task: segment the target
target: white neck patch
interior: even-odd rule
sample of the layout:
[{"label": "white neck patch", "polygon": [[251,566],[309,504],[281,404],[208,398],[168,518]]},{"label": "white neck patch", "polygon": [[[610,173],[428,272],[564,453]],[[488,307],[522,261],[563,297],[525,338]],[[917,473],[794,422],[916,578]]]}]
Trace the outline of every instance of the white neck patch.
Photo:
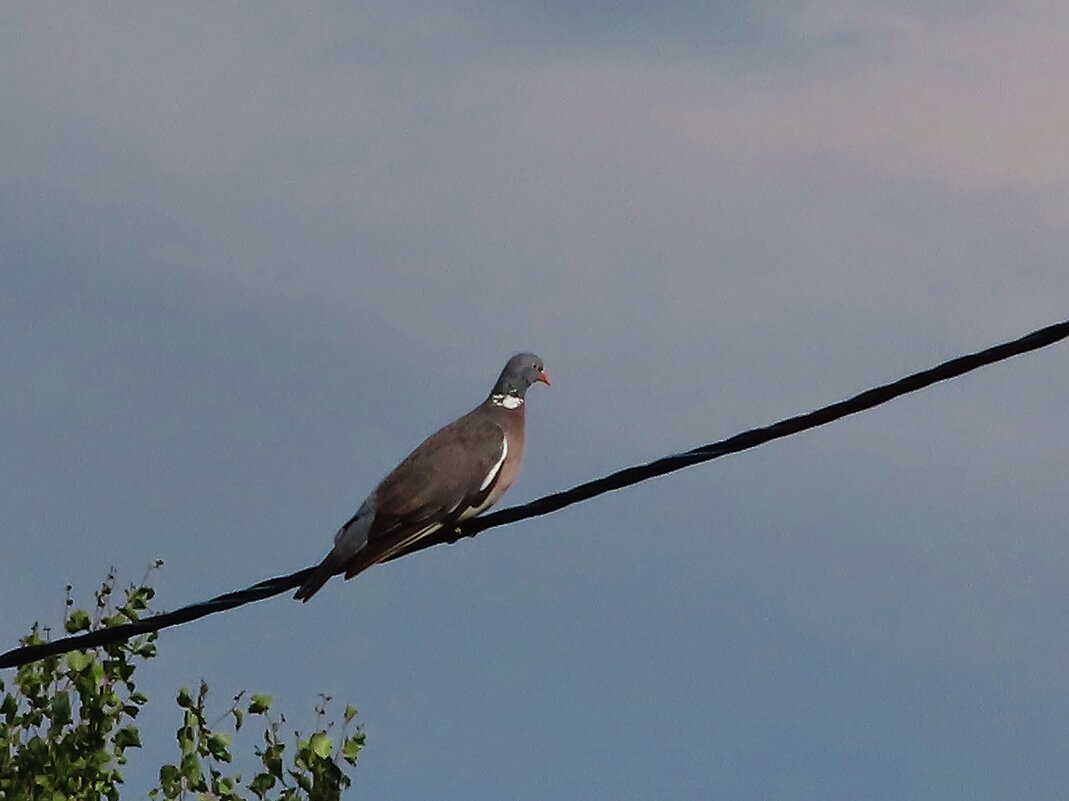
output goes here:
[{"label": "white neck patch", "polygon": [[523,405],[524,399],[513,395],[505,394],[495,394],[491,396],[491,402],[495,405],[501,406],[507,409],[515,409]]}]

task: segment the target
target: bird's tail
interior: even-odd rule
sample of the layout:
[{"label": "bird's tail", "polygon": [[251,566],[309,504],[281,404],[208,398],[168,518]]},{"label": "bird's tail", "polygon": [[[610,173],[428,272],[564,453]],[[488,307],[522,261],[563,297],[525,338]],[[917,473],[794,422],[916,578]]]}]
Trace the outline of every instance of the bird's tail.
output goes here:
[{"label": "bird's tail", "polygon": [[384,536],[366,544],[354,554],[341,552],[338,545],[332,550],[311,575],[300,587],[294,595],[294,599],[306,602],[333,576],[344,572],[347,581],[372,566],[385,560],[398,553],[411,544],[441,527],[441,523],[433,523],[420,529],[390,536]]},{"label": "bird's tail", "polygon": [[332,550],[323,560],[312,574],[300,587],[294,595],[294,599],[306,602],[323,587],[330,578],[343,570],[343,565]]}]

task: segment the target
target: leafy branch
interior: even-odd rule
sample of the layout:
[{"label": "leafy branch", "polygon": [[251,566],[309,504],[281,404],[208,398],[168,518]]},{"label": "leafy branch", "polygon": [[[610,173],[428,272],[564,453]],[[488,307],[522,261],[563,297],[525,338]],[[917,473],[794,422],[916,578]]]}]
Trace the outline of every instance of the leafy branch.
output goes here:
[{"label": "leafy branch", "polygon": [[[133,677],[138,666],[156,656],[156,632],[125,640],[45,658],[19,667],[9,688],[0,679],[0,797],[6,801],[118,800],[129,750],[142,748],[141,733],[135,720],[149,698],[138,690]],[[181,721],[176,733],[178,759],[159,768],[159,783],[149,794],[152,799],[231,799],[239,801],[336,801],[352,782],[345,769],[355,765],[366,736],[355,723],[356,709],[346,705],[339,724],[328,716],[329,696],[321,696],[315,708],[316,728],[307,738],[295,732],[290,745],[283,736],[284,715],[271,715],[271,696],[239,692],[222,715],[211,721],[207,713],[209,688],[202,680],[196,693],[184,688],[176,695]],[[96,631],[135,622],[148,613],[155,593],[148,581],[151,571],[163,563],[157,561],[138,584],[116,593],[114,571],[109,574],[95,594],[91,609],[75,608],[69,585],[65,600],[63,629],[68,634]],[[248,781],[232,770],[235,740],[248,715],[262,725],[261,742],[253,747],[257,769]],[[35,623],[19,643],[29,646],[50,642],[51,628]]]}]

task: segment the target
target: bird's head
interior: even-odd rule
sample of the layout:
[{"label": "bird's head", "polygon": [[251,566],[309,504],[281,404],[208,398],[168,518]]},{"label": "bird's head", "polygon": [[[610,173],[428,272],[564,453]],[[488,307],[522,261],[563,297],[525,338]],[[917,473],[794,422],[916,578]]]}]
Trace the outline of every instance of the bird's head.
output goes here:
[{"label": "bird's head", "polygon": [[530,353],[519,353],[510,358],[504,367],[491,392],[491,398],[514,398],[522,401],[528,388],[533,384],[539,382],[549,385],[550,381],[544,367],[543,360],[537,355]]}]

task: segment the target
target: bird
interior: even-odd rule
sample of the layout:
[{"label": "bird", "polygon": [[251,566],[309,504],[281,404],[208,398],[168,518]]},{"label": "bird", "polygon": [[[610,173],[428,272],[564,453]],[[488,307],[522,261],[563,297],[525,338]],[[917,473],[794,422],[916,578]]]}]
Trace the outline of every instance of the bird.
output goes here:
[{"label": "bird", "polygon": [[516,480],[524,451],[526,391],[535,383],[551,384],[542,359],[533,353],[523,352],[509,358],[486,399],[475,408],[430,436],[409,454],[374,488],[351,518],[336,533],[332,549],[292,597],[306,603],[333,576],[344,572],[346,581],[443,527],[456,525],[483,512],[495,504]]}]

